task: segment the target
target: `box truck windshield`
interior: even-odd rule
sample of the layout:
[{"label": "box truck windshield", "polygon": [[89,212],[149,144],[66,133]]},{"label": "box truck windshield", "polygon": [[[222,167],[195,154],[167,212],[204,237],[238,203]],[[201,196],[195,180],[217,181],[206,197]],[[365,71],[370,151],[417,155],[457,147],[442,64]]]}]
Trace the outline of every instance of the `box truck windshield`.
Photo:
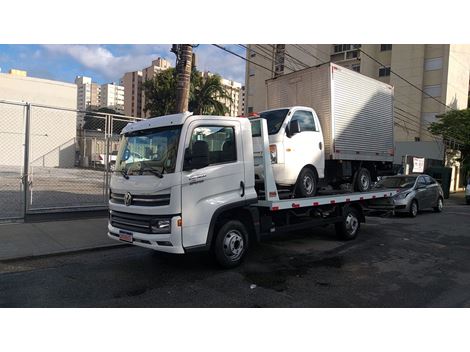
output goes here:
[{"label": "box truck windshield", "polygon": [[[267,120],[268,135],[272,135],[278,133],[290,109],[280,109],[278,110],[267,111],[260,114],[260,117]],[[252,132],[252,137],[259,137],[260,135],[259,124],[256,124]]]},{"label": "box truck windshield", "polygon": [[130,175],[135,174],[142,174],[148,171],[156,170],[161,174],[174,172],[178,148],[179,139],[181,131],[181,126],[174,126],[162,128],[152,129],[136,131],[123,135],[120,142],[119,151],[116,162],[116,171],[125,173]]}]

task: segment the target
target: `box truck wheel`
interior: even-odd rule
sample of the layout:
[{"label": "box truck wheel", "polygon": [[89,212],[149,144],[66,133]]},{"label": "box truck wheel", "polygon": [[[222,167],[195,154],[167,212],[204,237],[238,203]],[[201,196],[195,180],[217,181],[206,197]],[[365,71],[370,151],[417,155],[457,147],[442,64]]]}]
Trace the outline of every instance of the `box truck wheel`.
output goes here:
[{"label": "box truck wheel", "polygon": [[355,179],[355,183],[354,187],[356,191],[363,192],[370,190],[372,182],[371,181],[371,176],[369,171],[365,168],[359,168],[357,172]]},{"label": "box truck wheel", "polygon": [[311,197],[315,196],[317,189],[317,180],[315,172],[311,168],[305,167],[300,173],[295,186],[295,190],[296,196],[303,197]]},{"label": "box truck wheel", "polygon": [[237,266],[241,263],[248,248],[248,234],[243,223],[237,220],[229,220],[221,226],[217,232],[215,241],[212,248],[215,258],[220,265],[225,268],[232,268]]},{"label": "box truck wheel", "polygon": [[345,240],[351,240],[357,237],[360,227],[360,219],[358,210],[352,207],[347,206],[344,210],[343,213],[342,221],[335,223],[336,234],[340,239]]}]

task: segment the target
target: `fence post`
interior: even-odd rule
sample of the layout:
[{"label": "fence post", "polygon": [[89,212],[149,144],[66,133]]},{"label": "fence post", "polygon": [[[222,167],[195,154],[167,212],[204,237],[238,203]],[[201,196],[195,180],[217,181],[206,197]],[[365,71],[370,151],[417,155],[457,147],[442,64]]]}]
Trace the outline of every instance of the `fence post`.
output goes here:
[{"label": "fence post", "polygon": [[26,107],[25,126],[24,152],[23,173],[22,179],[23,185],[23,200],[22,217],[25,218],[28,209],[29,193],[29,165],[30,143],[30,130],[31,108],[31,104],[26,102],[25,109]]},{"label": "fence post", "polygon": [[110,115],[106,115],[105,122],[105,203],[107,203],[109,196],[109,150],[110,136],[112,132],[112,116]]}]

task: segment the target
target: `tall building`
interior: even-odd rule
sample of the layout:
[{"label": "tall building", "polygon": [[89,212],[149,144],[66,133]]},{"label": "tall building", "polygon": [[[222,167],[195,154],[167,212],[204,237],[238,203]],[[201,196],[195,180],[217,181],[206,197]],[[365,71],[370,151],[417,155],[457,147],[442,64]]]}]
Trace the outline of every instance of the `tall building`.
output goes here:
[{"label": "tall building", "polygon": [[124,105],[125,89],[123,86],[114,84],[115,83],[105,84],[101,85],[101,98],[100,107],[104,107],[112,109],[120,113],[124,113]]},{"label": "tall building", "polygon": [[124,115],[129,116],[138,117],[142,117],[142,71],[126,72],[120,81],[120,85],[124,87],[125,94],[124,97]]},{"label": "tall building", "polygon": [[[395,96],[394,106],[395,116],[395,141],[432,141],[436,139],[426,130],[430,123],[436,121],[436,116],[450,109],[462,109],[467,107],[470,69],[470,45],[430,44],[363,44],[290,45],[285,43],[275,45],[248,45],[247,59],[265,67],[265,69],[247,61],[246,66],[246,88],[247,92],[246,113],[266,109],[266,80],[271,78],[307,67],[331,61],[365,75],[393,85]],[[397,73],[407,81],[399,77],[391,72]]]},{"label": "tall building", "polygon": [[119,83],[124,87],[125,92],[124,103],[124,111],[125,115],[137,117],[150,117],[150,113],[144,113],[145,101],[145,95],[142,86],[143,82],[153,79],[156,74],[171,67],[170,62],[160,57],[152,61],[152,64],[148,67],[138,71],[130,72],[125,73]]},{"label": "tall building", "polygon": [[[228,107],[228,111],[227,115],[231,116],[235,116],[239,115],[240,95],[241,97],[242,84],[238,82],[231,80],[225,79],[221,77],[221,83],[224,88],[230,99],[221,99],[223,98],[217,99]],[[204,79],[213,75],[214,74],[208,71],[200,73]]]},{"label": "tall building", "polygon": [[96,83],[92,83],[92,79],[89,77],[81,76],[77,76],[75,80],[75,84],[77,85],[77,109],[83,111],[87,110],[91,110],[99,108],[101,104],[101,86]]}]

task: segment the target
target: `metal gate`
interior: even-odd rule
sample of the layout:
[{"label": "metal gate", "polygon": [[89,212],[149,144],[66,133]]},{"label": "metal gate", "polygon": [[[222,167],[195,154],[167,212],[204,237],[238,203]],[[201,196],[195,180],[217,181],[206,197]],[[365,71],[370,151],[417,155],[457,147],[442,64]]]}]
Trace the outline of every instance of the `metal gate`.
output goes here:
[{"label": "metal gate", "polygon": [[1,119],[0,130],[0,220],[11,219],[18,219],[24,217],[24,209],[25,195],[24,181],[25,149],[25,138],[26,117],[28,106],[22,103],[9,102],[9,103],[0,104],[0,115]]},{"label": "metal gate", "polygon": [[107,208],[109,179],[115,163],[120,133],[123,127],[137,118],[127,116],[69,109],[19,102],[0,101],[0,118],[2,122],[0,130],[0,220],[20,219],[29,214],[97,209]]}]

